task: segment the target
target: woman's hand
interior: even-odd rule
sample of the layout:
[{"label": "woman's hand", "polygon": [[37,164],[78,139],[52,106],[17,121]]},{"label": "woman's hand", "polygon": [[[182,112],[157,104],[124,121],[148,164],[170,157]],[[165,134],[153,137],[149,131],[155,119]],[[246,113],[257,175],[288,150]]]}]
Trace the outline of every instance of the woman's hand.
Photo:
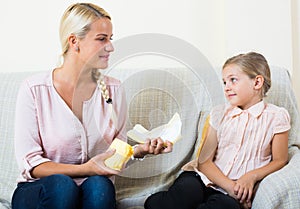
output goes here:
[{"label": "woman's hand", "polygon": [[89,169],[87,170],[90,176],[91,175],[101,175],[110,176],[115,175],[119,173],[119,171],[112,169],[106,166],[104,162],[107,158],[111,157],[115,152],[115,150],[114,149],[110,149],[104,153],[99,154],[92,158],[87,162],[84,164],[86,169]]},{"label": "woman's hand", "polygon": [[167,153],[171,152],[173,148],[173,144],[169,141],[164,142],[161,138],[157,138],[153,139],[148,139],[145,143],[141,144],[138,145],[134,150],[134,157],[139,158],[143,158],[145,155],[150,154],[158,155],[159,154]]}]

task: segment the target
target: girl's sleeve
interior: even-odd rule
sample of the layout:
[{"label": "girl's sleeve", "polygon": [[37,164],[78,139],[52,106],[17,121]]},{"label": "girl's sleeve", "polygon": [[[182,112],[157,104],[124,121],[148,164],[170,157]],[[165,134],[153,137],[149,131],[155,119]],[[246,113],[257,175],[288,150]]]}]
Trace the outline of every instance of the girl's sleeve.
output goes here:
[{"label": "girl's sleeve", "polygon": [[17,162],[23,179],[31,180],[35,178],[33,178],[30,173],[33,168],[38,165],[44,162],[50,161],[51,160],[42,157],[43,152],[40,139],[38,122],[37,118],[36,109],[35,97],[27,81],[24,81],[21,86],[18,93],[16,105],[15,120],[15,153]]},{"label": "girl's sleeve", "polygon": [[226,106],[222,104],[222,105],[215,106],[211,111],[210,114],[210,123],[209,121],[210,126],[214,128],[216,130],[217,130],[222,119],[224,115],[224,113]]},{"label": "girl's sleeve", "polygon": [[288,112],[285,108],[280,107],[279,110],[280,111],[277,111],[276,117],[274,123],[275,121],[274,130],[274,134],[279,133],[281,133],[287,131],[291,128],[290,120],[290,116]]}]

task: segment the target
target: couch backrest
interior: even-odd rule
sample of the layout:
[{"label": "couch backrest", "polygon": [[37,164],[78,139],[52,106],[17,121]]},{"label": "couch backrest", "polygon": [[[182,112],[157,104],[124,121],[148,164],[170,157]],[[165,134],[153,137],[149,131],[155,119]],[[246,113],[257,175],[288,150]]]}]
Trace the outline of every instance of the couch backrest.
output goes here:
[{"label": "couch backrest", "polygon": [[[4,204],[5,200],[10,201],[13,192],[16,186],[16,180],[18,173],[17,165],[14,154],[14,130],[15,104],[18,90],[20,84],[24,78],[31,74],[26,72],[22,73],[16,72],[18,73],[0,73],[0,201]],[[26,123],[26,121],[23,122]]]},{"label": "couch backrest", "polygon": [[285,107],[288,111],[290,115],[291,119],[291,129],[289,132],[289,148],[290,158],[300,147],[300,115],[297,103],[292,86],[290,75],[286,69],[275,66],[271,66],[271,74],[272,84],[269,93],[267,94],[266,101],[274,104],[280,106]]},{"label": "couch backrest", "polygon": [[[165,155],[153,156],[148,156],[144,161],[135,163],[117,177],[116,180],[117,193],[118,199],[126,201],[128,198],[133,201],[133,197],[141,198],[146,197],[151,193],[168,188],[180,171],[180,168],[194,156],[195,145],[197,147],[198,125],[202,126],[203,119],[207,115],[213,104],[224,102],[224,98],[221,88],[220,81],[212,68],[207,71],[212,74],[209,76],[203,72],[195,72],[187,68],[183,68],[138,69],[116,69],[108,74],[121,80],[125,89],[127,98],[129,119],[127,125],[128,130],[132,128],[135,124],[142,124],[146,129],[150,130],[169,121],[175,112],[178,112],[182,121],[182,139],[175,144],[173,152]],[[203,80],[206,76],[210,79],[208,85]],[[215,98],[214,102],[211,98]],[[209,95],[214,93],[214,96]]]}]

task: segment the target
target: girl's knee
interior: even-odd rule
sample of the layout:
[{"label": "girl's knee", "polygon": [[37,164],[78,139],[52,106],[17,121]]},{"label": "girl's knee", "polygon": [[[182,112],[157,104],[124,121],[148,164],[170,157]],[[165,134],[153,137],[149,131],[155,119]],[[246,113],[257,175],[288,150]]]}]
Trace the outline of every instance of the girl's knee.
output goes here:
[{"label": "girl's knee", "polygon": [[164,197],[164,194],[167,192],[162,191],[164,192],[159,192],[151,195],[147,198],[144,204],[144,208],[147,209],[155,209],[159,208],[164,204],[167,202]]},{"label": "girl's knee", "polygon": [[222,194],[216,194],[209,197],[208,200],[206,204],[209,205],[214,208],[218,209],[225,208],[240,209],[240,207],[238,201],[228,195]]}]

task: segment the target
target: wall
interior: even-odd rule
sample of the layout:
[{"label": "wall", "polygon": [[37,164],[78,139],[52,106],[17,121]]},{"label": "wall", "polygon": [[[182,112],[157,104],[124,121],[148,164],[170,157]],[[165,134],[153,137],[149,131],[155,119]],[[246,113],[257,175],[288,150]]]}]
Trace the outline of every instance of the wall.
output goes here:
[{"label": "wall", "polygon": [[[114,27],[114,40],[119,39],[134,34],[151,32],[168,34],[187,41],[200,49],[208,58],[213,63],[221,63],[223,59],[222,43],[223,45],[222,34],[223,29],[222,22],[222,6],[220,7],[217,0],[206,0],[201,3],[197,0],[188,0],[188,3],[181,0],[154,0],[150,1],[142,0],[127,0],[129,1],[117,0],[112,1],[104,0],[100,4],[111,14]],[[2,44],[1,57],[1,71],[20,71],[43,70],[51,68],[56,65],[60,52],[60,48],[58,36],[58,27],[60,18],[65,8],[72,2],[67,0],[63,1],[58,0],[44,1],[29,0],[27,1],[19,1],[17,8],[14,1],[6,1],[3,13],[0,13],[0,23],[6,32],[1,34],[1,40],[6,40]],[[90,1],[98,3],[100,1]]]},{"label": "wall", "polygon": [[245,1],[231,0],[227,0],[225,6],[225,51],[225,56],[230,56],[237,53],[251,50],[261,52],[266,57],[270,64],[282,66],[292,71],[292,39],[291,8],[290,1],[274,0],[249,0]]},{"label": "wall", "polygon": [[224,55],[227,57],[240,52],[251,51],[251,50],[260,52],[265,55],[270,65],[278,65],[286,68],[290,71],[292,78],[293,86],[299,105],[300,103],[300,83],[296,81],[300,80],[300,44],[299,40],[300,28],[300,9],[299,0],[288,0],[284,1],[280,0],[248,0],[244,1],[234,0],[226,0],[226,4],[224,4],[225,18],[224,36],[225,38]]},{"label": "wall", "polygon": [[[237,53],[253,50],[259,51],[265,55],[271,65],[279,65],[289,69],[294,80],[298,78],[300,73],[299,60],[299,0],[243,0],[227,0],[223,1],[215,0],[154,0],[150,1],[142,0],[103,0],[99,1],[90,1],[101,5],[112,15],[114,27],[114,40],[135,34],[150,32],[155,33],[162,33],[178,37],[192,44],[202,52],[214,66],[221,66],[227,58]],[[60,18],[64,10],[69,4],[78,1],[64,0],[43,1],[31,0],[24,1],[17,0],[3,2],[0,17],[1,30],[0,37],[2,41],[1,45],[0,60],[1,67],[0,72],[9,71],[24,71],[47,70],[55,67],[60,53],[60,47],[58,35],[58,27]]]},{"label": "wall", "polygon": [[294,70],[292,76],[293,82],[293,86],[295,90],[296,97],[298,101],[298,104],[300,104],[300,81],[299,83],[300,75],[300,27],[300,5],[299,0],[292,0],[291,6],[292,10],[292,28],[293,56],[293,68]]}]

